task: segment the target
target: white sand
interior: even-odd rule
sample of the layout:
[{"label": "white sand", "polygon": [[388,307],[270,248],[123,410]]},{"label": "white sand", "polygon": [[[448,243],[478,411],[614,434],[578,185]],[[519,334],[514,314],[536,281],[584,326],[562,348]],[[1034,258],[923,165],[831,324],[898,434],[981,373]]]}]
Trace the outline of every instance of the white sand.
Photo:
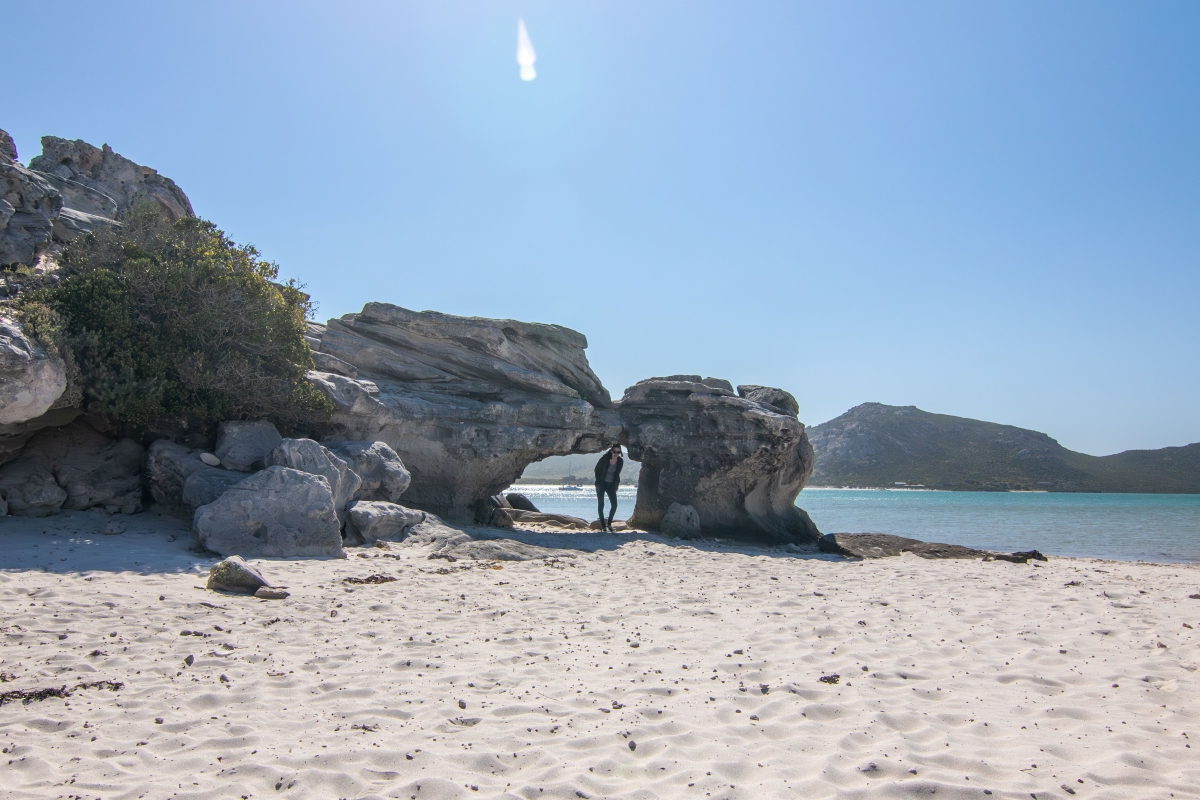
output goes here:
[{"label": "white sand", "polygon": [[[1200,571],[1194,567],[1060,559],[1041,566],[902,558],[866,562],[663,544],[655,537],[587,537],[583,543],[608,547],[570,559],[487,565],[425,560],[423,548],[353,550],[350,560],[255,562],[293,597],[273,602],[198,590],[210,561],[188,552],[184,526],[141,521],[120,537],[69,533],[96,525],[79,513],[45,520],[0,520],[1,671],[15,675],[0,692],[108,680],[125,682],[122,690],[85,689],[70,697],[0,706],[0,797],[120,798],[789,797],[1030,798],[1119,798],[1200,797],[1200,728],[1197,686]],[[399,577],[392,583],[347,587],[342,578],[378,573]],[[817,681],[840,673],[837,686]]]}]

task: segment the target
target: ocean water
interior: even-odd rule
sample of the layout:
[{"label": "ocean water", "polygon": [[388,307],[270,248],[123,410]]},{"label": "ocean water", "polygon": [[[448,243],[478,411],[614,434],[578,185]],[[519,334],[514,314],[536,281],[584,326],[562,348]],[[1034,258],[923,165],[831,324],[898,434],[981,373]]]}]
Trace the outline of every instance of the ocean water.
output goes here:
[{"label": "ocean water", "polygon": [[[999,551],[1037,549],[1049,555],[1072,556],[1164,562],[1200,562],[1200,495],[952,492],[890,490],[805,489],[797,503],[808,512],[822,532],[878,532]],[[524,485],[512,489],[524,493],[543,511],[595,519],[596,497],[591,485],[574,492],[560,487]],[[617,519],[625,519],[632,513],[637,489],[631,485],[619,488]]]}]

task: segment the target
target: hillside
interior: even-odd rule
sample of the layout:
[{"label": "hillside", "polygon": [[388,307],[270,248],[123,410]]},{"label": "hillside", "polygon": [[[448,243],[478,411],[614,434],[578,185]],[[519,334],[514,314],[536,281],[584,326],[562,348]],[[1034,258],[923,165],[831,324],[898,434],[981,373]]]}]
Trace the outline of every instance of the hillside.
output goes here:
[{"label": "hillside", "polygon": [[926,412],[912,406],[900,407],[867,402],[832,420],[808,429],[816,454],[816,467],[809,486],[892,486],[899,484],[958,490],[1032,490],[1094,492],[1200,493],[1200,443],[1154,450],[1138,450],[1100,457],[1070,451],[1045,434],[1012,426]]}]

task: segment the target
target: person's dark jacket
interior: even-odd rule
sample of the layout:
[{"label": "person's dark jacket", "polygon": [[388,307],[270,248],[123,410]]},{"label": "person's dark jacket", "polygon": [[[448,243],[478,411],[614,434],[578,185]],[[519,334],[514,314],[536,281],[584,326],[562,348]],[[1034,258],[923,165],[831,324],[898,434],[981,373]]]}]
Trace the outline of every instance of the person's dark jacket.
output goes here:
[{"label": "person's dark jacket", "polygon": [[[595,470],[595,482],[597,486],[604,486],[610,459],[610,451],[606,451],[597,464]],[[615,466],[614,478],[612,482],[612,486],[619,486],[620,482],[620,475],[623,464],[623,457],[619,457]]]}]

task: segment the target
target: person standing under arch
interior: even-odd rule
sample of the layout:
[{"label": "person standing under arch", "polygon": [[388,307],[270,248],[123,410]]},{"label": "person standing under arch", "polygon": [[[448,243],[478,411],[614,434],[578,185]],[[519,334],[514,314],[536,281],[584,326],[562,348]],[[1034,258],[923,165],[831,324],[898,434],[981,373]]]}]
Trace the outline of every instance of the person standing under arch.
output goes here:
[{"label": "person standing under arch", "polygon": [[[614,443],[610,449],[601,456],[595,468],[595,482],[598,504],[598,512],[603,530],[611,532],[613,519],[617,508],[617,491],[620,481],[620,475],[623,464],[622,449],[620,443]],[[604,498],[606,493],[610,501],[610,510],[606,521],[604,513]]]}]

